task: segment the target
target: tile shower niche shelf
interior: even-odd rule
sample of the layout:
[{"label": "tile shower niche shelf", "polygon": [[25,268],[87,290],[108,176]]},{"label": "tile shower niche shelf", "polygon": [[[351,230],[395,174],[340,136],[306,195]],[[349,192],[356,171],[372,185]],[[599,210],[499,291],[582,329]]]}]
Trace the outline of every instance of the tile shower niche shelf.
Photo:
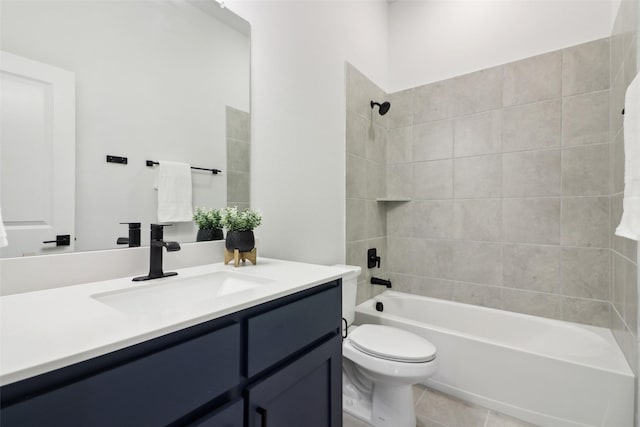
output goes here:
[{"label": "tile shower niche shelf", "polygon": [[376,201],[379,202],[407,202],[411,201],[411,199],[406,197],[387,197],[383,198],[377,198]]}]

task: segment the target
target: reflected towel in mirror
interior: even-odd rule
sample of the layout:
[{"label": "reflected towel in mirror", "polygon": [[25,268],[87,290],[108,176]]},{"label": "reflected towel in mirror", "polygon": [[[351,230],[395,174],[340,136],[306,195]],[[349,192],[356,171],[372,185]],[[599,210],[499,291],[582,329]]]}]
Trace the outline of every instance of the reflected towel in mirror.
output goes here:
[{"label": "reflected towel in mirror", "polygon": [[157,170],[156,182],[156,186],[158,193],[158,222],[162,223],[169,222],[185,222],[192,221],[193,212],[192,205],[192,190],[191,169],[189,164],[185,163],[160,160]]}]

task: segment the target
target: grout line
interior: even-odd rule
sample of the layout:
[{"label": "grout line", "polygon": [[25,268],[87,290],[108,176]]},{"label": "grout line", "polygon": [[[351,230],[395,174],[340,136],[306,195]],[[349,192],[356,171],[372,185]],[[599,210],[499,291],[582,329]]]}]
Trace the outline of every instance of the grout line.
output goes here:
[{"label": "grout line", "polygon": [[[502,199],[513,200],[526,200],[549,199],[568,199],[591,198],[604,198],[612,196],[608,194],[597,194],[595,195],[550,195],[528,196],[504,196],[504,197],[492,195],[483,197],[462,197],[440,198],[412,198],[411,202],[423,202],[444,201],[448,201],[452,200],[456,201],[473,200],[498,200]],[[376,200],[368,198],[346,197],[348,198],[357,199]],[[618,195],[623,193],[619,193]]]},{"label": "grout line", "polygon": [[[613,206],[613,199],[610,194],[609,199],[608,231],[609,239],[609,255],[608,260],[609,260],[608,295],[609,303],[613,308],[613,255],[614,251],[613,249],[615,238],[615,228],[612,233],[612,224],[613,216],[612,212]],[[609,162],[609,177],[611,177],[612,173],[611,169],[613,165],[610,157]],[[612,326],[611,316],[609,316],[608,326],[610,330]],[[610,182],[609,188],[612,189],[612,182]]]},{"label": "grout line", "polygon": [[[621,253],[614,249],[610,249],[614,255],[615,254],[616,254],[622,258],[622,259],[627,261],[631,263],[635,266],[637,267],[638,266],[637,261],[629,258],[625,255]],[[640,248],[637,249],[640,250]]]},{"label": "grout line", "polygon": [[[488,244],[494,245],[499,244],[512,246],[516,245],[534,247],[542,247],[566,249],[576,249],[599,250],[610,250],[610,248],[606,247],[581,246],[556,244],[509,241],[498,241],[482,240],[462,239],[431,237],[421,237],[413,235],[411,236],[394,236],[386,235],[388,236],[383,236],[391,239],[402,240],[412,239],[415,240],[422,240],[442,242],[456,242]],[[361,239],[365,241],[370,239]],[[637,263],[630,259],[635,264]],[[624,257],[621,253],[620,255]]]},{"label": "grout line", "polygon": [[[610,83],[606,83],[608,84],[607,88],[602,89],[592,90],[589,91],[576,93],[568,95],[563,95],[562,97],[563,101],[565,99],[577,98],[576,97],[591,95],[596,94],[600,94],[606,92],[610,92],[611,88]],[[562,65],[561,63],[561,67],[562,69]]]},{"label": "grout line", "polygon": [[634,334],[633,330],[629,327],[624,316],[620,314],[613,303],[612,301],[611,303],[611,307],[619,319],[626,330],[628,332],[637,340],[637,338],[636,334]]},{"label": "grout line", "polygon": [[611,303],[611,301],[604,299],[591,298],[568,295],[547,292],[522,288],[518,288],[510,286],[479,283],[461,280],[428,276],[424,276],[399,272],[395,272],[391,270],[387,273],[401,277],[403,276],[416,279],[425,279],[436,280],[444,282],[449,282],[455,284],[457,283],[474,286],[479,286],[491,288],[500,288],[504,290],[518,291],[520,292],[529,293],[574,299],[578,300],[605,303]]},{"label": "grout line", "polygon": [[[564,265],[562,253],[562,249],[560,249],[559,266],[559,280],[560,294],[565,295],[565,282]],[[564,116],[565,102],[563,97],[560,107],[560,134],[561,146],[564,142],[565,138],[565,125]],[[564,211],[564,197],[561,197],[560,202],[559,241],[562,246],[562,238],[564,229],[563,225]],[[561,196],[564,196],[563,164],[565,157],[565,150],[561,150],[560,155],[560,190]],[[560,91],[564,96],[564,52],[562,50],[560,64],[560,72],[561,80]],[[560,318],[565,320],[565,311],[566,298],[563,298],[560,305]]]},{"label": "grout line", "polygon": [[421,387],[422,390],[419,396],[416,400],[414,404],[414,407],[417,407],[420,402],[421,402],[424,397],[426,390],[426,388],[423,388]]},{"label": "grout line", "polygon": [[[500,206],[499,221],[500,225],[499,232],[499,236],[500,242],[504,242],[505,238],[504,225],[504,215],[505,207],[504,186],[505,182],[504,175],[505,164],[504,155],[504,110],[505,112],[504,103],[504,88],[505,84],[504,79],[504,66],[503,69],[502,87],[503,97],[503,107],[501,111],[500,124],[501,128],[500,143],[501,148],[500,165]],[[500,278],[501,286],[499,292],[499,297],[500,299],[499,304],[500,309],[505,309],[505,299],[504,282],[505,274],[504,249],[505,247],[503,243],[500,248],[500,267],[501,271]]]},{"label": "grout line", "polygon": [[[606,92],[610,92],[612,88],[609,82],[607,86],[608,87],[600,89],[566,95],[562,94],[562,84],[561,87],[561,95],[541,100],[537,100],[532,102],[527,102],[505,106],[502,102],[500,107],[483,109],[469,114],[459,114],[453,113],[444,117],[440,117],[424,121],[416,122],[415,110],[412,115],[413,120],[411,125],[395,127],[416,126],[441,121],[450,120],[454,120],[472,117],[477,115],[484,114],[496,111],[500,111],[519,108],[524,108],[530,106],[559,100],[562,102],[566,99]],[[445,79],[435,83],[441,83],[451,79]],[[412,89],[419,89],[420,87],[430,85],[426,84]],[[561,62],[561,74],[562,72],[562,60]],[[412,90],[412,95],[414,95]]]}]

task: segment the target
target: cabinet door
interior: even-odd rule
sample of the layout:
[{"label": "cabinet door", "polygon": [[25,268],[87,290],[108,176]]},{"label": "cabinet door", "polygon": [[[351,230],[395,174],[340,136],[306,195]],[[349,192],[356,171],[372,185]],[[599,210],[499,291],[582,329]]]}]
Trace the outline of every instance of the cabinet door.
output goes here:
[{"label": "cabinet door", "polygon": [[244,420],[243,416],[244,408],[244,400],[240,399],[227,405],[208,416],[202,418],[196,422],[190,425],[190,427],[244,427]]},{"label": "cabinet door", "polygon": [[342,422],[342,361],[340,336],[336,336],[250,388],[248,394],[248,427],[298,427],[303,425],[307,427],[339,427]]}]

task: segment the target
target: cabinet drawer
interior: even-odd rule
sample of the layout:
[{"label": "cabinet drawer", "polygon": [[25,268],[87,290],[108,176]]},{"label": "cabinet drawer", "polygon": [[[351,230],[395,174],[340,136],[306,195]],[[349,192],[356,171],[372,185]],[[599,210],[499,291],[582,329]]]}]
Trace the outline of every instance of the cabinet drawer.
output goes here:
[{"label": "cabinet drawer", "polygon": [[340,327],[341,311],[341,290],[339,285],[318,293],[254,317],[248,319],[248,376],[250,377],[269,367],[329,333],[338,331]]},{"label": "cabinet drawer", "polygon": [[181,417],[238,384],[240,376],[240,329],[238,323],[186,341],[146,356],[7,407],[2,410],[2,427],[36,425],[59,426],[142,426],[165,425]]}]

